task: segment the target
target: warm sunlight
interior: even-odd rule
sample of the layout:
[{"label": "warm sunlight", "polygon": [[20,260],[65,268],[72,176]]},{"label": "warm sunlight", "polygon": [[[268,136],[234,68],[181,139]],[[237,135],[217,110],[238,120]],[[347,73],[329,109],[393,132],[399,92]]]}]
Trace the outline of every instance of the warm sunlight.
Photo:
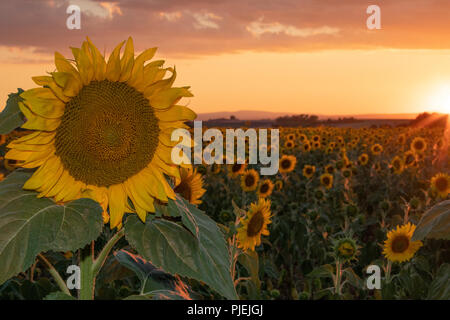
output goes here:
[{"label": "warm sunlight", "polygon": [[442,113],[450,114],[450,84],[444,84],[446,85],[442,85],[436,89],[434,93],[430,96],[430,107],[431,109],[436,111]]}]

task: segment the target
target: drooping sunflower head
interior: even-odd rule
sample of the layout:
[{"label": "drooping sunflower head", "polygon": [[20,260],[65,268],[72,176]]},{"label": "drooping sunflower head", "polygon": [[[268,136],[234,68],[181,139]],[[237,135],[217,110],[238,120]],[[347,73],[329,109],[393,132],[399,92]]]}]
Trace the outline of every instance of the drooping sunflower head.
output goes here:
[{"label": "drooping sunflower head", "polygon": [[261,235],[269,235],[269,231],[267,227],[271,222],[271,213],[270,208],[271,204],[270,200],[267,200],[263,198],[260,198],[257,203],[252,203],[248,212],[245,218],[241,219],[241,226],[239,227],[237,232],[238,246],[244,250],[244,251],[251,250],[253,251],[255,247],[261,244]]},{"label": "drooping sunflower head", "polygon": [[283,155],[279,161],[279,172],[282,173],[287,173],[293,171],[295,168],[297,160],[295,156],[291,155]]},{"label": "drooping sunflower head", "polygon": [[392,160],[391,163],[391,167],[392,169],[395,174],[399,174],[403,171],[404,167],[403,161],[399,156],[395,156]]},{"label": "drooping sunflower head", "polygon": [[259,197],[264,198],[265,198],[271,195],[272,191],[273,191],[274,185],[270,179],[264,179],[260,184],[257,192]]},{"label": "drooping sunflower head", "polygon": [[427,147],[427,145],[425,139],[421,137],[415,137],[411,143],[411,150],[419,154],[425,151]]},{"label": "drooping sunflower head", "polygon": [[345,237],[334,240],[333,241],[333,253],[336,258],[337,259],[344,262],[346,261],[355,260],[358,253],[358,247],[355,241],[352,237]]},{"label": "drooping sunflower head", "polygon": [[248,192],[256,190],[256,189],[258,185],[259,178],[259,174],[253,169],[249,169],[251,170],[246,170],[241,176],[241,186],[244,191]]},{"label": "drooping sunflower head", "polygon": [[397,229],[392,230],[388,233],[387,238],[384,243],[384,248],[383,253],[387,259],[393,262],[402,262],[410,260],[414,255],[419,248],[423,245],[421,241],[411,241],[412,236],[415,230],[416,226],[410,223],[402,226],[397,226]]},{"label": "drooping sunflower head", "polygon": [[450,176],[444,173],[440,173],[436,175],[431,179],[431,186],[434,191],[443,199],[447,198],[447,197],[450,192]]},{"label": "drooping sunflower head", "polygon": [[351,178],[352,174],[352,170],[348,168],[344,168],[342,171],[342,175],[346,178]]},{"label": "drooping sunflower head", "polygon": [[311,165],[305,165],[303,168],[302,172],[305,177],[309,179],[314,175],[316,169],[315,166]]},{"label": "drooping sunflower head", "polygon": [[326,173],[325,173],[320,176],[320,181],[323,186],[328,189],[330,189],[332,187],[333,183],[333,175]]},{"label": "drooping sunflower head", "polygon": [[174,191],[190,202],[192,204],[201,204],[202,202],[200,199],[206,191],[203,187],[203,179],[202,174],[198,173],[196,169],[188,168],[181,168],[180,173],[180,181],[174,189]]},{"label": "drooping sunflower head", "polygon": [[[110,224],[112,228],[121,224],[124,212],[137,213],[141,219],[145,220],[147,212],[154,212],[154,198],[164,202],[176,196],[164,175],[180,179],[179,168],[171,161],[171,150],[178,142],[170,139],[173,129],[186,128],[185,121],[195,119],[196,115],[190,109],[177,104],[182,97],[192,97],[188,87],[172,88],[176,75],[175,68],[163,68],[163,61],[147,62],[154,56],[156,48],[146,49],[135,58],[133,42],[130,37],[121,56],[122,41],[112,52],[107,61],[89,39],[82,44],[81,48],[72,48],[74,63],[55,52],[56,71],[47,76],[33,77],[34,82],[42,87],[22,92],[19,107],[27,120],[22,127],[35,131],[10,143],[6,158],[23,161],[22,166],[26,168],[39,168],[25,184],[23,188],[39,191],[39,196],[50,197],[59,202],[65,202],[84,197],[90,197],[99,202],[111,217]],[[171,77],[165,78],[166,73],[171,73]]]}]

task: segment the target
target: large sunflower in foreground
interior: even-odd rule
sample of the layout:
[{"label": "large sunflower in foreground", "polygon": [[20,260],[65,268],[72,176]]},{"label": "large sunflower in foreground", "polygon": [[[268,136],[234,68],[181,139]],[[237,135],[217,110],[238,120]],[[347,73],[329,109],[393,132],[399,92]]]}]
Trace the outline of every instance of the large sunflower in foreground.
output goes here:
[{"label": "large sunflower in foreground", "polygon": [[410,223],[402,226],[397,226],[397,229],[392,230],[387,234],[387,239],[384,243],[384,248],[383,253],[387,259],[393,262],[401,262],[410,260],[414,255],[419,248],[423,245],[421,241],[411,241],[411,239],[415,230],[416,226]]},{"label": "large sunflower in foreground", "polygon": [[[176,104],[183,97],[191,97],[188,87],[171,88],[177,74],[173,68],[161,68],[164,62],[160,60],[145,64],[155,55],[156,48],[147,49],[135,58],[133,42],[129,37],[122,56],[120,52],[125,42],[120,43],[112,52],[107,62],[90,40],[84,41],[81,48],[72,48],[74,63],[55,52],[56,71],[47,76],[33,77],[34,82],[43,87],[27,90],[20,95],[24,100],[18,105],[28,121],[21,127],[35,131],[10,143],[6,158],[22,161],[22,168],[39,168],[25,184],[24,188],[38,191],[40,197],[51,197],[57,202],[66,202],[87,196],[99,202],[105,210],[109,212],[111,229],[120,225],[125,212],[136,213],[144,221],[148,212],[154,212],[154,199],[165,202],[176,197],[164,175],[180,179],[179,168],[171,162],[171,149],[177,143],[170,140],[172,131],[177,128],[186,128],[184,121],[193,119],[197,116],[190,109]],[[163,78],[167,72],[173,73],[169,78]]]},{"label": "large sunflower in foreground", "polygon": [[269,231],[267,225],[271,223],[271,213],[270,208],[271,204],[270,200],[267,200],[263,198],[260,198],[257,203],[252,203],[248,212],[245,218],[241,220],[241,225],[238,229],[237,237],[238,241],[238,246],[245,251],[249,250],[249,249],[253,251],[255,247],[261,244],[261,235],[269,235]]}]

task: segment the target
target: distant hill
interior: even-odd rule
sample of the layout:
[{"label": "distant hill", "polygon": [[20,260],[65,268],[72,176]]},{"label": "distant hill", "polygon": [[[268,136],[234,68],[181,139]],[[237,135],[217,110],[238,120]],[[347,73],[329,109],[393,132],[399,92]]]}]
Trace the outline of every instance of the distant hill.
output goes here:
[{"label": "distant hill", "polygon": [[[264,111],[242,110],[238,110],[240,111],[225,112],[199,113],[197,119],[198,120],[207,120],[225,118],[229,118],[233,116],[240,120],[252,120],[275,119],[279,117],[292,115],[301,113],[273,112]],[[413,119],[419,114],[415,113],[406,113],[404,114],[365,114],[329,115],[325,115],[317,114],[320,120],[332,119],[333,120],[340,118],[347,117],[353,117],[357,119]]]}]

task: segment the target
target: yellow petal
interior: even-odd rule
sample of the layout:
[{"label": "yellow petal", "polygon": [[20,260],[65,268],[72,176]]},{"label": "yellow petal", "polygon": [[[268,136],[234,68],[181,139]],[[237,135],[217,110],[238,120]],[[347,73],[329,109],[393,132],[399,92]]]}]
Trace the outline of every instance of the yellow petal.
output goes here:
[{"label": "yellow petal", "polygon": [[133,69],[134,63],[134,50],[133,41],[131,37],[129,37],[125,47],[124,53],[122,58],[120,62],[121,70],[119,81],[124,82],[128,81],[131,75]]},{"label": "yellow petal", "polygon": [[110,221],[110,225],[111,229],[117,227],[121,222],[122,224],[122,219],[126,209],[127,196],[122,184],[117,184],[109,187],[108,190],[109,205]]},{"label": "yellow petal", "polygon": [[180,120],[184,121],[193,120],[198,116],[192,110],[184,106],[175,105],[167,110],[163,111],[155,110],[155,115],[162,121],[175,121]]},{"label": "yellow petal", "polygon": [[106,79],[110,80],[111,81],[118,81],[120,77],[121,72],[120,55],[120,51],[124,43],[124,41],[123,41],[114,49],[109,58],[106,69]]},{"label": "yellow petal", "polygon": [[65,104],[61,100],[57,98],[52,91],[48,88],[35,88],[26,91],[21,94],[21,96],[24,100],[23,103],[35,114],[47,118],[53,119],[60,118],[64,114]]},{"label": "yellow petal", "polygon": [[21,127],[25,129],[52,131],[56,129],[60,125],[61,119],[52,119],[46,118],[39,116],[34,113],[23,103],[19,102],[18,104],[20,109],[24,115],[27,120]]},{"label": "yellow petal", "polygon": [[177,103],[182,97],[191,97],[193,96],[191,92],[189,92],[188,87],[183,87],[181,88],[172,88],[160,91],[153,95],[148,97],[151,106],[159,110],[164,110],[169,108],[173,105]]},{"label": "yellow petal", "polygon": [[105,79],[106,73],[106,63],[104,57],[91,41],[88,37],[87,39],[88,43],[92,56],[93,60],[94,72],[94,80],[96,80],[101,81]]}]

